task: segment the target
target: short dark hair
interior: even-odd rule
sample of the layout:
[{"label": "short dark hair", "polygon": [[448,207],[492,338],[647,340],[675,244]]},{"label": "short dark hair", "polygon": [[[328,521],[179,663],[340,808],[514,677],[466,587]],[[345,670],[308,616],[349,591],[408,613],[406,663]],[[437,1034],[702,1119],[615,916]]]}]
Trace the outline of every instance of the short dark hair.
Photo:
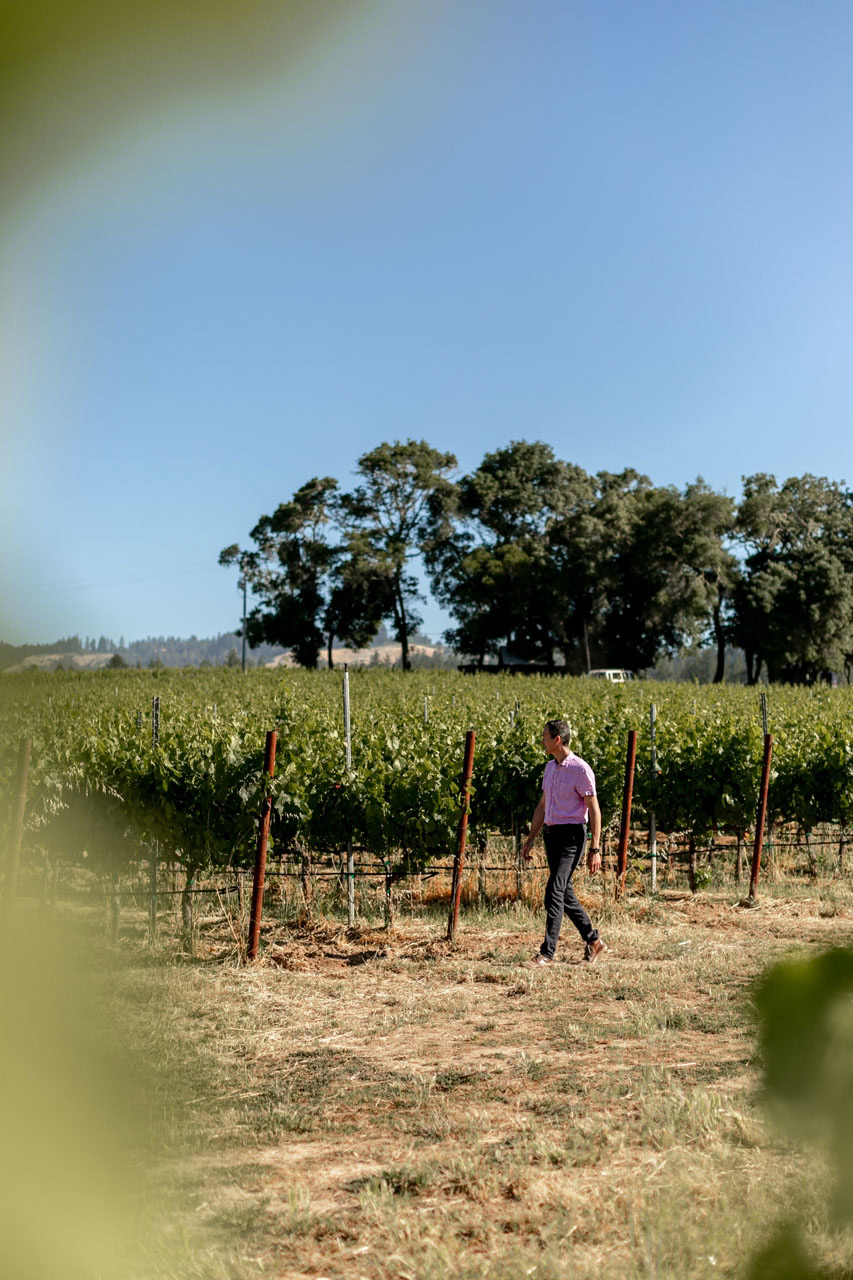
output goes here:
[{"label": "short dark hair", "polygon": [[552,739],[559,736],[563,744],[568,747],[570,743],[572,734],[571,723],[564,719],[554,719],[546,722],[545,726],[549,735]]}]

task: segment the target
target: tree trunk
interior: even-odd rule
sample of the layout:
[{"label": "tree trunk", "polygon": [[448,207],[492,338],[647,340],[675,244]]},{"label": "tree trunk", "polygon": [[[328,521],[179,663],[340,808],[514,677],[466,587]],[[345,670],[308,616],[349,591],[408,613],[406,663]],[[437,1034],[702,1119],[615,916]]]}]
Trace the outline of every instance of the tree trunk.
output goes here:
[{"label": "tree trunk", "polygon": [[754,654],[750,649],[746,649],[745,654],[747,677],[747,684],[752,687],[756,682],[754,667],[755,658]]},{"label": "tree trunk", "polygon": [[591,670],[591,656],[589,640],[588,625],[586,617],[583,618],[583,639],[586,663],[586,671],[588,675]]},{"label": "tree trunk", "polygon": [[409,656],[408,631],[408,624],[402,592],[398,576],[394,578],[394,595],[395,599],[394,608],[396,628],[401,645],[401,666],[404,671],[409,671],[411,667]]},{"label": "tree trunk", "polygon": [[328,634],[327,651],[328,670],[334,670],[333,652],[333,631],[330,630]]},{"label": "tree trunk", "polygon": [[724,679],[725,667],[725,638],[721,615],[722,599],[720,595],[713,611],[713,619],[717,650],[717,663],[713,683],[722,683]]},{"label": "tree trunk", "polygon": [[408,630],[405,620],[400,628],[401,644],[401,664],[404,671],[411,671],[411,664],[409,655]]}]

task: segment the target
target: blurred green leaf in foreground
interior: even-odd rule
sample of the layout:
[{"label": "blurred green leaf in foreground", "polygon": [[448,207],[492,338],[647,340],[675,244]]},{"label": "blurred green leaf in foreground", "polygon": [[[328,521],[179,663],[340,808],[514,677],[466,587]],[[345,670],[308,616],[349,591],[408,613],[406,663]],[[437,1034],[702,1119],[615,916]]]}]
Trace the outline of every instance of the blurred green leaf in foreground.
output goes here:
[{"label": "blurred green leaf in foreground", "polygon": [[[765,1099],[772,1116],[793,1138],[812,1142],[825,1151],[834,1173],[834,1193],[829,1209],[830,1225],[835,1231],[853,1227],[853,949],[835,948],[822,954],[777,965],[762,978],[756,992],[765,1075]],[[829,1271],[811,1256],[795,1211],[778,1230],[775,1238],[753,1258],[748,1274],[751,1280],[805,1280],[850,1275],[849,1270]]]},{"label": "blurred green leaf in foreground", "polygon": [[100,985],[77,933],[41,926],[30,917],[5,932],[0,942],[0,1227],[4,1276],[25,1280],[121,1275],[132,1239],[132,1176],[127,1142],[129,1121],[134,1112],[133,1064],[120,1058],[99,995]]}]

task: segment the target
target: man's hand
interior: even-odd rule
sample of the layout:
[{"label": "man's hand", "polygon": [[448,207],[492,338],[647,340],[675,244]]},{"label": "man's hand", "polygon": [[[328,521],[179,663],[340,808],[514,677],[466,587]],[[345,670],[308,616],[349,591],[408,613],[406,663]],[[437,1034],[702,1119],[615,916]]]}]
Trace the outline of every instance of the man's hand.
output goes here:
[{"label": "man's hand", "polygon": [[601,868],[602,862],[600,849],[590,849],[587,855],[587,864],[590,874],[596,874]]},{"label": "man's hand", "polygon": [[523,860],[528,863],[532,860],[533,852],[533,848],[535,841],[535,837],[529,836],[522,845],[520,850]]}]

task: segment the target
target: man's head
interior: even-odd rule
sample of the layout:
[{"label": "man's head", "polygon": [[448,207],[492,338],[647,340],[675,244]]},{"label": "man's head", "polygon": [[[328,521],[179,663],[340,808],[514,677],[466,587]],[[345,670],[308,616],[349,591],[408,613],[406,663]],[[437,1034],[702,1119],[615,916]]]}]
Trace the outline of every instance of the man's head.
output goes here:
[{"label": "man's head", "polygon": [[549,755],[564,757],[570,748],[572,731],[570,723],[564,719],[554,719],[546,722],[543,731],[543,747]]}]

